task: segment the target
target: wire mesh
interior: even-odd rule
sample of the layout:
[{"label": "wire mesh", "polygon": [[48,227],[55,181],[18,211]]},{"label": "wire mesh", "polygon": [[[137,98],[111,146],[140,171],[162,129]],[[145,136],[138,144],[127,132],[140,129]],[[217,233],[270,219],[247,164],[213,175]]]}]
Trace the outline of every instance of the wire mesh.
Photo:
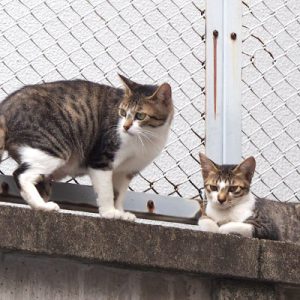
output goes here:
[{"label": "wire mesh", "polygon": [[257,195],[272,198],[283,202],[300,200],[300,70],[300,5],[298,0],[264,0],[256,1],[252,0],[243,2],[243,15],[242,19],[244,40],[242,46],[242,83],[243,123],[242,127],[243,135],[243,152],[245,156],[255,155],[257,162],[257,170],[253,185],[253,190]]},{"label": "wire mesh", "polygon": [[[0,99],[4,99],[10,93],[24,85],[48,81],[79,78],[119,86],[117,71],[138,82],[155,83],[169,82],[172,86],[176,112],[172,131],[167,145],[160,157],[133,180],[130,188],[135,191],[159,193],[165,195],[178,195],[191,198],[198,196],[198,188],[202,185],[198,157],[199,149],[204,146],[205,33],[205,1],[173,0],[111,0],[107,1],[57,0],[48,1],[26,0],[1,1],[0,12]],[[2,173],[11,174],[15,164],[8,158],[0,166]],[[73,179],[68,177],[67,182],[90,184],[87,177]]]}]

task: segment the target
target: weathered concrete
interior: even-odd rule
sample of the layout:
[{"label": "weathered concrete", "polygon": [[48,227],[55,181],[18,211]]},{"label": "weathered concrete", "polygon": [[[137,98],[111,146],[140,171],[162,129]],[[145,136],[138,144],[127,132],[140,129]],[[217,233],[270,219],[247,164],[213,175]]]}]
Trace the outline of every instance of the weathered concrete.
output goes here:
[{"label": "weathered concrete", "polygon": [[67,257],[75,257],[81,259],[90,259],[98,262],[142,268],[158,268],[166,270],[171,270],[205,274],[214,274],[218,276],[230,276],[246,278],[257,278],[258,270],[258,263],[259,243],[253,240],[232,236],[217,235],[189,229],[162,226],[158,225],[142,224],[116,220],[109,220],[101,218],[67,213],[50,213],[35,211],[25,208],[6,206],[0,206],[0,249],[14,249],[36,253]]},{"label": "weathered concrete", "polygon": [[235,278],[260,279],[277,282],[300,284],[299,262],[300,258],[300,245],[288,243],[256,240],[233,236],[208,233],[197,231],[195,226],[176,228],[171,225],[167,226],[158,225],[154,222],[150,224],[132,223],[124,221],[103,219],[97,216],[71,213],[49,213],[36,211],[23,207],[1,205],[0,210],[0,249],[16,250],[34,253],[91,260],[96,262],[126,266],[133,268],[141,268],[179,271],[183,272]]},{"label": "weathered concrete", "polygon": [[274,201],[268,200],[264,200],[266,207],[267,205],[267,210],[270,216],[274,220],[278,227],[280,231],[282,240],[300,244],[300,204],[296,203],[282,203]]},{"label": "weathered concrete", "polygon": [[51,300],[55,299],[74,300],[130,300],[199,300],[239,300],[243,299],[268,300],[298,300],[300,295],[300,288],[279,286],[275,284],[240,280],[232,280],[210,277],[206,278],[199,276],[175,273],[144,271],[104,266],[100,264],[83,263],[77,260],[49,257],[38,255],[23,254],[15,252],[0,252],[0,300]]},{"label": "weathered concrete", "polygon": [[[140,218],[147,219],[165,220],[182,223],[197,224],[199,216],[200,203],[195,200],[189,200],[178,197],[170,197],[158,195],[151,195],[143,193],[127,192],[124,204],[125,209],[134,213]],[[96,197],[93,188],[89,186],[76,185],[67,183],[53,182],[52,187],[53,191],[51,196],[51,200],[58,203],[61,207],[70,210],[83,210],[90,212],[98,213],[98,208],[96,202]],[[263,202],[267,212],[277,225],[280,231],[280,235],[282,240],[300,244],[300,230],[294,230],[300,227],[300,204],[296,203],[285,203],[264,199],[258,199]],[[6,182],[9,186],[9,192],[0,196],[0,201],[25,204],[24,200],[20,196],[19,190],[12,176],[0,175],[0,182]],[[149,199],[155,203],[155,214],[149,212],[147,206]]]},{"label": "weathered concrete", "polygon": [[270,284],[262,283],[258,284],[255,282],[251,282],[228,280],[222,280],[215,282],[212,300],[242,300],[247,299],[252,300],[273,300],[278,299],[279,294],[274,285]]},{"label": "weathered concrete", "polygon": [[34,256],[10,253],[2,253],[0,267],[0,300],[47,300],[60,299],[75,300],[123,300],[130,299],[135,300],[139,299],[146,300],[182,300],[186,299],[193,300],[199,299],[206,300],[210,299],[211,288],[211,283],[209,279],[188,275],[159,273],[121,269],[90,264],[86,264],[76,261],[58,258],[49,258],[41,256]]},{"label": "weathered concrete", "polygon": [[[0,205],[0,249],[2,253],[0,268],[0,299],[125,299],[205,299],[257,299],[261,300],[276,299],[285,300],[296,299],[300,292],[300,276],[299,272],[300,244],[268,241],[207,233],[197,230],[197,226],[174,224],[151,221],[140,221],[133,223],[123,221],[102,219],[96,214],[73,213],[63,211],[59,213],[49,213],[33,211],[23,205]],[[293,288],[285,289],[285,284],[292,284]]]},{"label": "weathered concrete", "polygon": [[299,300],[300,298],[300,288],[298,287],[291,287],[287,286],[285,287],[280,287],[276,290],[278,290],[278,292],[277,296],[278,300]]},{"label": "weathered concrete", "polygon": [[266,279],[272,281],[282,281],[286,283],[300,284],[300,249],[299,245],[290,243],[277,242],[275,243],[271,241],[263,240],[259,242],[261,243],[260,267],[260,279]]}]

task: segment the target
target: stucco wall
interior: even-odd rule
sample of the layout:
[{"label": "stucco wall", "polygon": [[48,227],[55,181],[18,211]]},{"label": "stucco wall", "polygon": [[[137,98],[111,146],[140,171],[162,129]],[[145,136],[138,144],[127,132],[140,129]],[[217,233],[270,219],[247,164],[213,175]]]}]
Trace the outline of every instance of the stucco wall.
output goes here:
[{"label": "stucco wall", "polygon": [[283,201],[300,201],[300,139],[300,73],[299,69],[300,61],[299,49],[300,29],[298,18],[300,11],[300,3],[296,0],[283,1],[279,0],[270,1],[266,0],[262,1],[250,0],[243,3],[243,19],[242,76],[243,132],[243,156],[255,155],[257,160],[257,173],[254,180],[253,189],[257,195],[264,196]]}]

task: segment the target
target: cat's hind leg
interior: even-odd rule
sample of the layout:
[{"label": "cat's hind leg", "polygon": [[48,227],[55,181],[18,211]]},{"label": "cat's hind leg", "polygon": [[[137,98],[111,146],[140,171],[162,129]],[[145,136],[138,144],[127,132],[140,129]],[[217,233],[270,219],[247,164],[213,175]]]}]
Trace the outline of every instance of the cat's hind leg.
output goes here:
[{"label": "cat's hind leg", "polygon": [[45,202],[38,190],[36,186],[39,182],[43,180],[44,176],[48,177],[47,176],[51,174],[65,163],[65,161],[59,158],[52,156],[41,150],[36,149],[29,147],[22,147],[20,150],[20,159],[21,163],[14,173],[14,177],[18,187],[19,187],[22,198],[34,209],[38,210],[51,211],[55,211],[59,210],[59,206],[53,202]]},{"label": "cat's hind leg", "polygon": [[45,177],[46,176],[41,176],[41,181],[40,181],[35,185],[40,195],[44,200],[46,202],[48,202],[50,199],[52,186],[51,181],[50,179]]}]

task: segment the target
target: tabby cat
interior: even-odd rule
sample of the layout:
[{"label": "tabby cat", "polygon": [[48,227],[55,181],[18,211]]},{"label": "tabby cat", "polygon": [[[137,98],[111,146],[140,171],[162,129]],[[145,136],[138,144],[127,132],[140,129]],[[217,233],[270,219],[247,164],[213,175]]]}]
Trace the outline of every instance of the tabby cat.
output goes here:
[{"label": "tabby cat", "polygon": [[238,165],[218,165],[204,155],[200,153],[200,159],[205,188],[207,203],[205,211],[200,219],[198,223],[201,230],[226,234],[236,234],[248,237],[254,237],[264,239],[279,240],[279,231],[273,219],[269,217],[268,212],[264,204],[264,199],[257,199],[250,193],[250,185],[255,169],[256,163],[253,157],[248,158]]},{"label": "tabby cat", "polygon": [[27,203],[34,209],[50,211],[59,210],[59,206],[53,202],[47,202],[47,192],[50,180],[59,180],[66,176],[77,176],[86,174],[90,176],[94,189],[98,196],[97,202],[101,216],[108,218],[119,218],[129,220],[135,220],[135,215],[123,211],[123,199],[131,178],[148,165],[161,151],[166,143],[173,115],[173,107],[170,84],[164,83],[160,86],[138,84],[120,75],[125,89],[116,88],[83,80],[63,81],[26,86],[8,96],[0,105],[0,149],[7,150],[11,157],[15,159],[19,165],[13,174],[22,196]]}]

